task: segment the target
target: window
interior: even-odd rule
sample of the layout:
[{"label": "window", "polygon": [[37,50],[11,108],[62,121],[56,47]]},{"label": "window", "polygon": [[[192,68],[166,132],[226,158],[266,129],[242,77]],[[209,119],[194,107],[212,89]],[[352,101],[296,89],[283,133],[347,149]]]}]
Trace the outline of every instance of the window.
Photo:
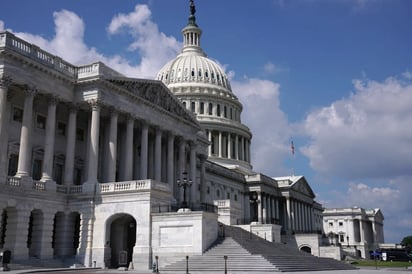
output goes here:
[{"label": "window", "polygon": [[56,164],[54,170],[54,180],[57,184],[61,185],[62,184],[63,174],[63,165],[61,164]]},{"label": "window", "polygon": [[210,194],[210,186],[208,186],[207,189],[207,194]]},{"label": "window", "polygon": [[76,139],[79,141],[84,141],[84,129],[80,128],[77,128],[76,131]]},{"label": "window", "polygon": [[220,197],[220,192],[218,188],[216,191],[216,196],[219,197]]},{"label": "window", "polygon": [[329,222],[329,226],[330,228],[333,227],[333,222]]},{"label": "window", "polygon": [[195,112],[195,102],[191,102],[191,111],[194,112]]},{"label": "window", "polygon": [[343,226],[343,222],[339,222],[339,227],[342,227]]},{"label": "window", "polygon": [[220,106],[218,103],[217,108],[217,116],[220,116],[221,115]]},{"label": "window", "polygon": [[213,115],[213,104],[211,103],[209,103],[209,106],[208,111],[209,115]]},{"label": "window", "polygon": [[231,107],[230,110],[230,119],[233,119],[233,111]]},{"label": "window", "polygon": [[13,176],[15,175],[17,171],[18,161],[18,155],[14,154],[12,154],[11,156],[10,154],[8,169],[8,176]]},{"label": "window", "polygon": [[46,125],[46,117],[42,115],[38,114],[36,118],[36,127],[39,129],[45,129]]},{"label": "window", "polygon": [[340,242],[344,242],[344,235],[342,234],[339,235],[339,240]]},{"label": "window", "polygon": [[42,176],[42,161],[38,159],[35,159],[33,163],[33,167],[32,178],[35,180],[40,180]]},{"label": "window", "polygon": [[62,122],[58,122],[57,127],[57,134],[62,136],[66,136],[66,124]]},{"label": "window", "polygon": [[23,114],[23,110],[17,107],[15,107],[13,108],[13,112],[12,117],[13,115],[13,121],[20,122],[22,122]]},{"label": "window", "polygon": [[227,106],[224,106],[224,117],[227,118]]},{"label": "window", "polygon": [[237,201],[238,199],[237,194],[234,195],[234,200]]},{"label": "window", "polygon": [[230,199],[230,193],[228,192],[226,196],[226,199]]},{"label": "window", "polygon": [[186,109],[186,102],[183,102],[183,105]]},{"label": "window", "polygon": [[81,185],[82,175],[82,170],[79,168],[75,168],[74,171],[74,185]]},{"label": "window", "polygon": [[204,114],[204,102],[200,102],[200,109],[199,113],[202,114]]}]

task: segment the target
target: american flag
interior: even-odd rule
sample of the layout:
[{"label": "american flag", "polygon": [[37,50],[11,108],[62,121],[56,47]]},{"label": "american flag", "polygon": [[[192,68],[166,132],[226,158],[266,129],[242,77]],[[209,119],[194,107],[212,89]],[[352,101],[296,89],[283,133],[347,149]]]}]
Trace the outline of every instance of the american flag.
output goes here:
[{"label": "american flag", "polygon": [[293,156],[295,152],[295,149],[294,144],[292,139],[291,141],[291,151]]}]

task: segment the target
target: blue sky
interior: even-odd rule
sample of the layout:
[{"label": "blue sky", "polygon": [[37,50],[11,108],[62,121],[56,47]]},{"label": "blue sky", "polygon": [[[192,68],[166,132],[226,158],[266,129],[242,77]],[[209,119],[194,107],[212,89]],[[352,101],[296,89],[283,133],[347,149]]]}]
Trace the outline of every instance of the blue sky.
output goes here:
[{"label": "blue sky", "polygon": [[[197,23],[203,29],[202,46],[209,57],[219,62],[231,78],[232,89],[244,105],[242,119],[253,131],[252,158],[254,169],[274,177],[289,175],[305,175],[317,196],[317,200],[327,207],[350,207],[381,208],[385,217],[385,242],[399,242],[404,236],[412,235],[412,127],[412,1],[404,0],[224,0],[197,1]],[[3,3],[0,12],[0,30],[6,29],[46,50],[62,57],[73,64],[84,64],[99,60],[130,77],[153,78],[163,65],[180,51],[182,43],[181,30],[186,24],[189,13],[189,0],[151,0],[147,1],[115,0],[14,0]],[[292,137],[295,145],[295,156],[291,156],[290,143]]]}]

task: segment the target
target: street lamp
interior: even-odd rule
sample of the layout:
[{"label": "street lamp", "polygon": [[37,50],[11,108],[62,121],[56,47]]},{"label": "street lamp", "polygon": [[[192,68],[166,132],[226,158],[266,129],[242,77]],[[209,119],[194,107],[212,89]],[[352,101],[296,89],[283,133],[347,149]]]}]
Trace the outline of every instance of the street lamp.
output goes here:
[{"label": "street lamp", "polygon": [[177,182],[177,183],[179,187],[183,187],[183,199],[182,206],[183,208],[187,208],[186,192],[186,188],[191,186],[193,182],[189,179],[187,177],[188,174],[185,170],[182,174],[183,176],[182,180],[178,179]]}]

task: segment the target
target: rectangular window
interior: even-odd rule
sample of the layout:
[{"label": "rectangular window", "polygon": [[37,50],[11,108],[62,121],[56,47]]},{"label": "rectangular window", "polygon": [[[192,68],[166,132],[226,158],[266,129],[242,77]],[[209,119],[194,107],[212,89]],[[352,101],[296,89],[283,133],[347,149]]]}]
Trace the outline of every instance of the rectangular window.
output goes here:
[{"label": "rectangular window", "polygon": [[36,117],[36,127],[39,129],[45,129],[46,125],[46,117],[42,115],[38,114]]},{"label": "rectangular window", "polygon": [[66,124],[62,122],[58,122],[57,127],[57,134],[62,136],[66,136]]},{"label": "rectangular window", "polygon": [[74,185],[81,185],[82,175],[82,170],[79,168],[75,168],[74,171]]},{"label": "rectangular window", "polygon": [[200,102],[200,109],[199,113],[202,114],[204,114],[204,102]]},{"label": "rectangular window", "polygon": [[342,227],[343,226],[343,222],[339,222],[339,227]]},{"label": "rectangular window", "polygon": [[35,180],[40,180],[42,176],[42,160],[36,159],[35,159],[33,163],[33,167],[32,178]]},{"label": "rectangular window", "polygon": [[227,118],[227,106],[224,106],[224,118]]},{"label": "rectangular window", "polygon": [[191,111],[194,112],[195,112],[195,102],[191,102]]},{"label": "rectangular window", "polygon": [[340,239],[339,238],[340,242],[344,242],[344,235],[342,234],[339,235]]},{"label": "rectangular window", "polygon": [[217,116],[220,117],[221,115],[220,104],[218,104],[217,107]]},{"label": "rectangular window", "polygon": [[20,122],[22,122],[23,114],[23,109],[17,107],[13,107],[13,114],[12,112],[13,121]]},{"label": "rectangular window", "polygon": [[54,180],[57,184],[61,185],[62,184],[63,174],[63,165],[61,164],[56,164],[54,170]]},{"label": "rectangular window", "polygon": [[213,104],[211,103],[209,103],[209,107],[208,111],[209,115],[213,115]]},{"label": "rectangular window", "polygon": [[333,222],[329,222],[329,227],[333,227]]},{"label": "rectangular window", "polygon": [[18,161],[18,155],[14,154],[12,154],[11,156],[10,154],[8,169],[8,176],[13,176],[15,175],[17,171]]}]

